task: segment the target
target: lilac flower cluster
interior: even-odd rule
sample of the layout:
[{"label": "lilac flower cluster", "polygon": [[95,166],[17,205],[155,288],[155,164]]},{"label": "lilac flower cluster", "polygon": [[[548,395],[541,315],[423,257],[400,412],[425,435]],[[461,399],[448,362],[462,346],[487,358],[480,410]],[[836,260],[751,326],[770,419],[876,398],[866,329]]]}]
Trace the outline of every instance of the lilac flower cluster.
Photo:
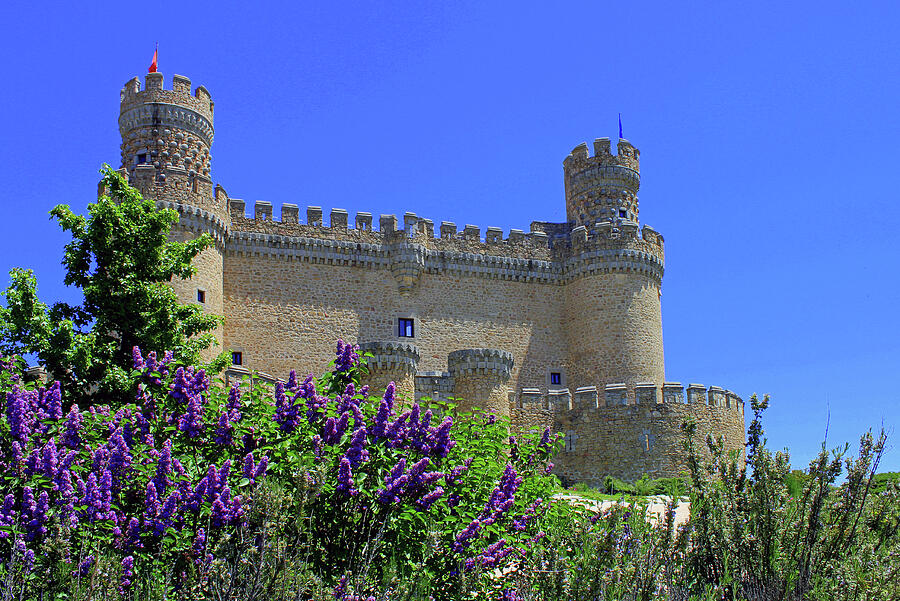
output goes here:
[{"label": "lilac flower cluster", "polygon": [[342,340],[338,340],[337,344],[335,366],[334,371],[337,373],[346,373],[356,366],[359,362],[359,357],[358,353],[361,348],[357,345],[353,345],[346,343]]},{"label": "lilac flower cluster", "polygon": [[467,526],[458,534],[452,546],[454,552],[459,553],[468,548],[482,527],[487,527],[501,520],[515,504],[515,494],[524,480],[517,475],[516,471],[512,465],[508,463],[498,484],[494,489],[481,513]]}]

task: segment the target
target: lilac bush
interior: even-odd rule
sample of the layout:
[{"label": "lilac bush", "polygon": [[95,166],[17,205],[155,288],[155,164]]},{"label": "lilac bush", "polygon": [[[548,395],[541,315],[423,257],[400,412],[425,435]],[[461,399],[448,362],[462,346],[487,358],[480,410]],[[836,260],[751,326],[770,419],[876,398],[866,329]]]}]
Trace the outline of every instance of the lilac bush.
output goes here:
[{"label": "lilac bush", "polygon": [[[237,549],[264,551],[257,532],[265,526],[252,507],[260,487],[276,486],[292,504],[283,514],[305,519],[285,518],[279,536],[297,549],[310,549],[305,561],[319,573],[340,574],[366,566],[367,580],[353,584],[360,595],[388,569],[411,572],[425,567],[433,581],[449,595],[468,571],[498,567],[524,552],[538,533],[539,495],[552,481],[545,472],[554,444],[548,432],[523,438],[515,456],[504,454],[509,422],[490,415],[457,415],[450,405],[425,405],[398,398],[393,383],[376,397],[360,381],[364,371],[357,346],[338,342],[333,370],[318,379],[293,373],[273,388],[218,385],[203,369],[178,364],[171,354],[133,352],[135,402],[111,408],[97,402],[84,408],[68,404],[58,383],[43,387],[25,386],[12,364],[0,373],[3,398],[0,426],[0,478],[4,493],[0,512],[0,572],[29,568],[32,579],[42,572],[91,575],[101,564],[114,571],[119,593],[128,597],[164,574],[172,591],[216,581],[216,565],[235,560]],[[396,549],[406,550],[400,565],[391,557]],[[52,588],[55,583],[35,580],[33,585]]]}]

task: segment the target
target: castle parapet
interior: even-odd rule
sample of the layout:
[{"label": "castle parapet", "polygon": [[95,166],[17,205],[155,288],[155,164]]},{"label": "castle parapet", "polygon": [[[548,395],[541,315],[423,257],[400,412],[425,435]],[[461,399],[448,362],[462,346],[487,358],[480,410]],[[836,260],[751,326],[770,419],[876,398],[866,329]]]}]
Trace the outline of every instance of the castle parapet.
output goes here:
[{"label": "castle parapet", "polygon": [[695,383],[690,383],[687,389],[687,403],[692,404],[707,404],[706,388],[704,385]]},{"label": "castle parapet", "polygon": [[663,384],[663,402],[669,404],[681,404],[685,403],[684,392],[684,388],[680,382],[667,382]]},{"label": "castle parapet", "polygon": [[644,383],[637,383],[635,386],[635,398],[636,404],[645,405],[656,405],[659,401],[658,388],[656,384],[651,382],[646,382]]},{"label": "castle parapet", "polygon": [[605,406],[626,405],[627,403],[627,387],[625,383],[607,384],[604,389],[605,395]]},{"label": "castle parapet", "polygon": [[574,410],[597,409],[598,407],[598,392],[596,386],[584,386],[576,389],[574,394],[572,407]]},{"label": "castle parapet", "polygon": [[568,388],[562,388],[560,389],[549,389],[547,395],[549,408],[554,411],[568,411],[572,409],[572,398]]}]

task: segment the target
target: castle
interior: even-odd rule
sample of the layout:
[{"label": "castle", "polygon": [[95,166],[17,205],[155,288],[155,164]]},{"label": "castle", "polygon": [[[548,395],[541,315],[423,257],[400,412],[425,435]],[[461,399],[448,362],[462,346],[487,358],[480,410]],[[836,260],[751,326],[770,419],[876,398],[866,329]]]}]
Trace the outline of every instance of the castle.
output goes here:
[{"label": "castle", "polygon": [[190,80],[176,74],[167,90],[160,72],[127,82],[122,90],[119,120],[122,168],[132,184],[161,207],[176,209],[181,217],[172,237],[186,240],[207,231],[216,243],[195,259],[196,276],[172,283],[182,302],[198,303],[227,320],[216,336],[233,357],[231,373],[250,370],[282,375],[295,368],[300,373],[320,373],[332,358],[336,339],[355,342],[370,352],[370,385],[383,387],[390,380],[408,397],[454,398],[510,418],[514,430],[548,426],[564,434],[565,446],[554,469],[566,481],[599,484],[607,474],[629,480],[677,475],[686,465],[680,425],[691,416],[701,432],[724,436],[728,449],[744,449],[744,403],[736,394],[722,388],[665,381],[660,300],[665,255],[663,236],[647,225],[638,226],[639,150],[621,138],[613,155],[608,137],[577,146],[563,161],[567,223],[532,222],[530,232],[475,226],[433,221],[413,214],[379,216],[376,230],[371,213],[331,209],[326,226],[322,208],[283,204],[278,220],[270,202],[256,201],[248,217],[246,204],[212,183],[213,101],[203,85],[192,91]]}]

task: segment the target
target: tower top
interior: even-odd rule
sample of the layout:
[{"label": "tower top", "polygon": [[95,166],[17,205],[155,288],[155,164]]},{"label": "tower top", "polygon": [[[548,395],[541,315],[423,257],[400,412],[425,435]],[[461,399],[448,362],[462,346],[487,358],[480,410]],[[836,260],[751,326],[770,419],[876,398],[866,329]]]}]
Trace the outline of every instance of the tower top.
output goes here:
[{"label": "tower top", "polygon": [[208,91],[204,86],[198,86],[191,95],[191,80],[184,76],[176,74],[172,76],[172,89],[164,89],[163,81],[164,77],[161,72],[150,72],[145,75],[143,90],[138,76],[125,83],[120,93],[120,116],[136,105],[157,103],[175,105],[194,111],[212,125],[214,104]]},{"label": "tower top", "polygon": [[594,153],[591,157],[587,143],[578,144],[563,161],[566,200],[567,220],[576,225],[583,225],[590,231],[594,230],[596,224],[605,221],[616,223],[620,221],[638,222],[638,203],[637,194],[640,184],[640,151],[624,138],[618,139],[617,154],[612,155],[610,137],[596,138],[593,143]]},{"label": "tower top", "polygon": [[214,104],[206,87],[198,86],[191,94],[191,80],[181,75],[172,75],[172,89],[164,89],[162,72],[150,72],[145,75],[143,90],[139,78],[135,77],[126,83],[120,93],[119,129],[122,136],[122,165],[132,174],[137,167],[155,169],[154,177],[159,181],[182,174],[191,179],[190,186],[199,189],[200,183],[193,183],[194,176],[209,181],[210,171],[210,149],[214,136],[213,118]]}]

